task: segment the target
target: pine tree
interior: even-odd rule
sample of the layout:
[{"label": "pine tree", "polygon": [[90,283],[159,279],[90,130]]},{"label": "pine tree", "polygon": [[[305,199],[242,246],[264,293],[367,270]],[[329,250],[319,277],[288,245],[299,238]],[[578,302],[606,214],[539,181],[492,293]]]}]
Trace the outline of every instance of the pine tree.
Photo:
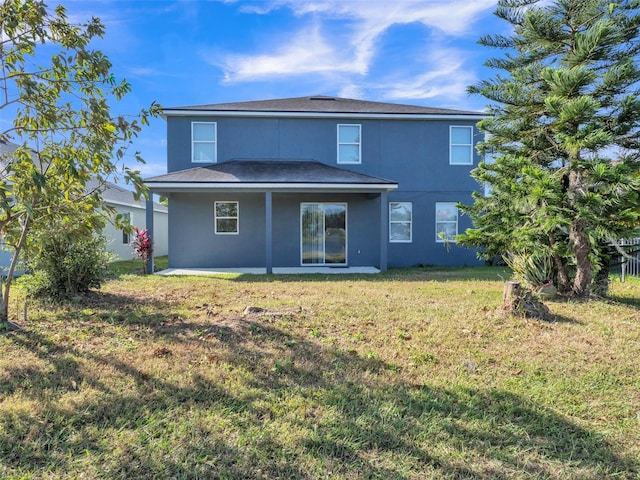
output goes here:
[{"label": "pine tree", "polygon": [[606,271],[612,247],[618,239],[638,234],[640,134],[640,71],[638,64],[640,49],[640,2],[636,0],[613,2],[602,0],[557,0],[551,4],[537,0],[500,0],[496,15],[513,25],[513,36],[490,35],[479,40],[482,45],[503,50],[504,56],[488,60],[487,65],[500,73],[469,88],[471,93],[480,94],[490,101],[489,116],[478,125],[488,135],[478,148],[494,160],[483,162],[471,173],[479,182],[490,187],[490,195],[475,194],[474,205],[460,207],[474,219],[475,227],[460,237],[460,243],[484,248],[484,255],[525,255],[547,256],[553,266],[553,276],[561,292],[578,297],[588,297],[596,272]]}]

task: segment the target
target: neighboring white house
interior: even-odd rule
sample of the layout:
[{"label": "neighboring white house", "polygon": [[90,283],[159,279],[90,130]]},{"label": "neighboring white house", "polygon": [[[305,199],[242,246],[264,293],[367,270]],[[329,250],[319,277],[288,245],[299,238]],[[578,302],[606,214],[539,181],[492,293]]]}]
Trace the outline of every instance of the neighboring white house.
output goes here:
[{"label": "neighboring white house", "polygon": [[[142,229],[146,229],[146,199],[135,200],[133,192],[113,183],[108,182],[100,188],[105,203],[120,213],[129,216],[131,225]],[[167,255],[168,249],[168,211],[167,206],[154,202],[154,225],[152,238],[154,249],[154,255],[158,256]],[[133,249],[129,244],[132,238],[132,234],[128,235],[118,229],[109,221],[102,233],[106,237],[108,250],[114,254],[118,259],[125,260],[133,258]],[[19,146],[10,142],[6,143],[0,142],[0,178],[5,170],[9,158]],[[0,269],[4,272],[9,264],[12,254],[10,249],[0,244]],[[86,189],[90,191],[98,188],[97,182],[90,182]]]},{"label": "neighboring white house", "polygon": [[[146,228],[146,203],[143,197],[138,200],[134,198],[133,192],[115,184],[108,182],[102,188],[102,197],[106,204],[115,209],[116,213],[122,214],[129,219],[130,224],[142,230]],[[115,227],[112,222],[108,222],[102,233],[107,240],[107,249],[120,260],[133,259],[133,250],[129,243],[133,240],[134,234],[129,234]],[[168,254],[168,210],[166,206],[154,201],[154,222],[152,239],[154,251],[154,256],[162,256]]]}]

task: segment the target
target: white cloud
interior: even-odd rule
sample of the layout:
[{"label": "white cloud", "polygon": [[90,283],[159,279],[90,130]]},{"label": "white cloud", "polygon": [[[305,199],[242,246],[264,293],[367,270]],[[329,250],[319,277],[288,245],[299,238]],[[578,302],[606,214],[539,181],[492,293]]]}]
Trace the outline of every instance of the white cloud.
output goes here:
[{"label": "white cloud", "polygon": [[464,61],[464,52],[456,49],[439,49],[438,51],[432,52],[424,64],[430,66],[428,70],[421,73],[404,75],[398,71],[393,77],[384,79],[377,87],[383,92],[382,96],[387,99],[392,100],[419,99],[428,99],[436,97],[444,97],[453,102],[462,101],[466,96],[466,87],[477,79],[466,67]]},{"label": "white cloud", "polygon": [[[353,86],[355,82],[365,77],[376,57],[378,44],[382,35],[395,25],[418,23],[446,38],[465,35],[479,16],[496,7],[496,0],[456,0],[445,2],[439,0],[363,1],[326,0],[321,1],[274,0],[252,4],[238,3],[241,11],[257,14],[267,14],[273,10],[288,8],[304,22],[307,18],[310,23],[294,33],[288,32],[268,43],[274,46],[256,54],[233,54],[217,52],[206,56],[208,62],[223,69],[226,83],[250,81],[269,80],[282,76],[302,76],[312,74],[320,74],[332,78],[339,74],[342,78],[342,91],[357,93],[361,90]],[[402,88],[406,91],[421,91],[423,95],[428,95],[427,89],[419,87],[421,79],[414,79],[415,88],[406,85]],[[340,31],[335,28],[335,20],[340,21]],[[401,85],[395,94],[400,98]],[[436,44],[430,48],[440,48]]]},{"label": "white cloud", "polygon": [[141,176],[145,178],[151,177],[153,176],[162,175],[167,173],[167,166],[165,160],[158,160],[160,161],[148,162],[144,164],[138,164],[132,167],[134,169],[139,171]]},{"label": "white cloud", "polygon": [[150,76],[157,75],[158,73],[155,69],[146,67],[132,67],[128,69],[130,73],[135,76]]},{"label": "white cloud", "polygon": [[300,16],[312,13],[323,15],[328,18],[349,18],[360,21],[363,26],[372,34],[379,33],[392,25],[397,24],[420,22],[426,26],[440,30],[447,34],[456,35],[466,32],[478,15],[495,8],[498,0],[451,0],[444,2],[440,0],[366,1],[361,2],[338,0],[330,0],[314,2],[300,2],[296,0],[280,1],[273,2],[276,7],[287,6]]},{"label": "white cloud", "polygon": [[[274,52],[269,54],[246,55],[238,54],[226,56],[221,65],[225,73],[225,81],[230,82],[256,80],[267,77],[287,75],[287,76],[313,73],[320,74],[329,74],[339,72],[346,72],[362,74],[366,73],[367,64],[363,62],[356,62],[346,53],[337,52],[333,46],[323,38],[318,27],[312,27],[289,35],[289,41]],[[218,54],[209,56],[209,61],[214,64],[218,61]]]},{"label": "white cloud", "polygon": [[351,83],[343,85],[338,93],[338,96],[346,98],[362,99],[364,96],[363,88],[359,85]]}]

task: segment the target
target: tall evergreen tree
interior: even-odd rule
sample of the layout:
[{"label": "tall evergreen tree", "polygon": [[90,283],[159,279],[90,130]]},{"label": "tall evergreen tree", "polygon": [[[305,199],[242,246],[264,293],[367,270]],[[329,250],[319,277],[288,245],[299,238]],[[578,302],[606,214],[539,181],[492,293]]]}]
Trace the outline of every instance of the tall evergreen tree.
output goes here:
[{"label": "tall evergreen tree", "polygon": [[488,135],[478,148],[494,160],[483,162],[471,173],[478,181],[490,187],[490,195],[475,194],[474,205],[460,207],[474,219],[475,226],[460,237],[460,243],[483,248],[486,256],[500,254],[545,256],[552,262],[554,278],[561,292],[578,297],[589,296],[595,273],[607,268],[611,242],[638,233],[639,216],[640,104],[640,70],[638,65],[640,49],[640,0],[556,0],[551,4],[537,0],[500,0],[495,14],[512,25],[513,35],[490,35],[479,40],[482,45],[502,50],[504,54],[487,62],[487,66],[498,71],[494,77],[480,82],[468,90],[489,99],[489,116],[478,125]]}]

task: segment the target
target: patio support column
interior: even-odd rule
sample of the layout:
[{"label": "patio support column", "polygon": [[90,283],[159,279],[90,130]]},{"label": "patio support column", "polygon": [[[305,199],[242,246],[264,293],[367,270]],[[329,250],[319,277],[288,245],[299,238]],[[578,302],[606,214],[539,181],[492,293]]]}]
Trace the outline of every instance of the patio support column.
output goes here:
[{"label": "patio support column", "polygon": [[272,247],[273,242],[272,235],[272,192],[268,190],[265,194],[265,232],[266,236],[265,241],[266,250],[265,254],[266,272],[268,274],[273,274]]},{"label": "patio support column", "polygon": [[[146,202],[146,227],[147,233],[152,242],[154,241],[154,215],[153,194],[149,192],[149,198]],[[152,247],[152,251],[146,265],[146,273],[150,274],[154,273],[154,253]]]},{"label": "patio support column", "polygon": [[388,261],[387,257],[388,245],[388,199],[387,201],[388,195],[386,191],[380,193],[380,219],[381,223],[380,228],[380,264],[379,269],[383,272],[387,271],[387,265]]}]

